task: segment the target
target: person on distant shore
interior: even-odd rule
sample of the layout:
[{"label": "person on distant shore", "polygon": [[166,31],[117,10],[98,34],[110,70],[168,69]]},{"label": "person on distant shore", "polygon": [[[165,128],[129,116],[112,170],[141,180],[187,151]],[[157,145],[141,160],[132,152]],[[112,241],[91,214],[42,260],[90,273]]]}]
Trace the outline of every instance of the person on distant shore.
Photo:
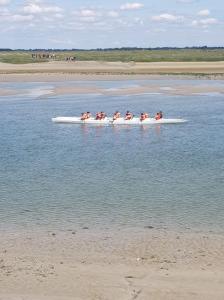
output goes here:
[{"label": "person on distant shore", "polygon": [[125,120],[131,120],[133,118],[133,114],[129,111],[127,111],[125,116]]},{"label": "person on distant shore", "polygon": [[145,112],[143,113],[141,113],[140,117],[140,121],[144,121],[145,119],[149,118],[149,114]]},{"label": "person on distant shore", "polygon": [[113,116],[113,120],[115,120],[121,117],[121,115],[119,111],[116,111]]}]

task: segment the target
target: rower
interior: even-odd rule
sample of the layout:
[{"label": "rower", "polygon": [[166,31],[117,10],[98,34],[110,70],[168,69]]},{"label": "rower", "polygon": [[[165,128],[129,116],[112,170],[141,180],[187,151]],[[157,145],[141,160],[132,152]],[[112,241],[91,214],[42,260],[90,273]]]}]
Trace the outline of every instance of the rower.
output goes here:
[{"label": "rower", "polygon": [[145,118],[149,118],[149,114],[145,112],[144,115],[145,113]]},{"label": "rower", "polygon": [[90,112],[84,112],[86,113],[82,113],[81,116],[81,120],[85,120],[90,118],[91,116]]},{"label": "rower", "polygon": [[145,114],[143,113],[141,113],[140,117],[140,121],[144,121],[145,119]]},{"label": "rower", "polygon": [[133,118],[133,114],[129,111],[126,112],[125,120],[131,120]]},{"label": "rower", "polygon": [[141,112],[140,121],[144,121],[145,119],[149,118],[149,114],[145,112],[146,113],[142,113]]},{"label": "rower", "polygon": [[81,116],[81,120],[86,120],[87,118],[87,113],[82,113]]},{"label": "rower", "polygon": [[121,117],[121,113],[120,115],[119,111],[116,111],[113,116],[113,120],[115,120]]},{"label": "rower", "polygon": [[162,111],[161,111],[157,113],[155,117],[156,120],[161,120],[159,119],[163,118],[163,114]]},{"label": "rower", "polygon": [[105,112],[101,112],[100,114],[101,116],[101,120],[106,118],[106,113]]},{"label": "rower", "polygon": [[96,116],[96,120],[101,120],[101,112],[97,112]]}]

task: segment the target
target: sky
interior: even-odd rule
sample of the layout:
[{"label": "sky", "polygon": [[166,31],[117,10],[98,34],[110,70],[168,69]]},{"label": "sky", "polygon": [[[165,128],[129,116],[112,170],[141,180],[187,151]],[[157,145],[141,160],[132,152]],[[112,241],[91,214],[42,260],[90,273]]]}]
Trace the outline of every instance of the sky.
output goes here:
[{"label": "sky", "polygon": [[160,47],[171,46],[175,47],[196,46],[224,46],[224,0],[144,0],[129,1],[115,0],[111,1],[101,0],[58,0],[54,1],[48,0],[0,0],[0,48],[24,49],[39,48],[48,48],[69,49],[74,48],[85,49],[119,47]]}]

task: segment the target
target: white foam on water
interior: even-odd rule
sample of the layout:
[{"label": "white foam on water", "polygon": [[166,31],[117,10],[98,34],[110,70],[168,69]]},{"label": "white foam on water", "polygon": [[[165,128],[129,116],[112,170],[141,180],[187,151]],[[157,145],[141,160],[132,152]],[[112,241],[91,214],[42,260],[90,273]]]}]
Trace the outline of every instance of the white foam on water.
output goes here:
[{"label": "white foam on water", "polygon": [[135,96],[148,95],[162,95],[162,93],[158,92],[145,92],[139,93],[140,92],[136,93],[133,93],[125,95],[123,96],[129,96],[127,97],[131,96]]},{"label": "white foam on water", "polygon": [[160,87],[160,90],[168,91],[172,91],[176,89],[173,88],[168,86],[166,87]]},{"label": "white foam on water", "polygon": [[204,92],[200,92],[198,93],[194,93],[191,95],[204,96],[219,96],[224,94],[220,92],[208,92],[202,93]]},{"label": "white foam on water", "polygon": [[34,88],[36,89],[31,89],[28,94],[28,96],[35,97],[39,97],[41,96],[53,94],[53,90],[52,89],[40,88]]},{"label": "white foam on water", "polygon": [[105,89],[105,91],[119,91],[121,89],[119,88],[109,88]]}]

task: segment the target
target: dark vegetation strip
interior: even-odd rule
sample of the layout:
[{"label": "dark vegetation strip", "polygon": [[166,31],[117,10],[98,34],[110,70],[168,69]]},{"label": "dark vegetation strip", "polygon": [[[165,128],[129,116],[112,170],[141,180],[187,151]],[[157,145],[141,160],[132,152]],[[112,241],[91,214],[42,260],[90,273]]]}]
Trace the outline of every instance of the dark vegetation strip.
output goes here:
[{"label": "dark vegetation strip", "polygon": [[52,59],[41,57],[33,58],[31,54],[55,54],[54,60],[59,61],[63,61],[70,57],[74,57],[78,61],[98,61],[117,62],[115,61],[128,62],[132,61],[135,62],[197,62],[208,61],[212,62],[219,61],[224,61],[224,48],[186,48],[182,49],[170,48],[166,48],[162,49],[115,49],[111,50],[107,49],[103,50],[102,49],[96,50],[41,50],[20,50],[0,49],[0,62],[19,64],[44,62],[51,61]]}]

